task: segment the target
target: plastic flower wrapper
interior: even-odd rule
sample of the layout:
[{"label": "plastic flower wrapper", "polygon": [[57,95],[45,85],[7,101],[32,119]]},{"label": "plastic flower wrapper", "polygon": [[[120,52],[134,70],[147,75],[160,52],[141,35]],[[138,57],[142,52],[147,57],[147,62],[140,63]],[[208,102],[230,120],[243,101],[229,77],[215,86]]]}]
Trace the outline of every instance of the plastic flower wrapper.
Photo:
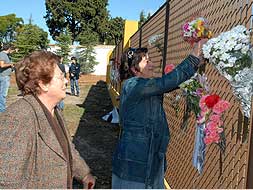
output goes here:
[{"label": "plastic flower wrapper", "polygon": [[251,104],[251,96],[253,95],[252,78],[252,72],[253,68],[252,59],[252,50],[250,42],[250,31],[243,26],[239,25],[229,31],[221,33],[220,35],[215,38],[210,39],[207,43],[203,45],[203,50],[204,58],[208,59],[226,79],[228,79],[233,87],[234,93],[237,97],[242,102],[242,106],[245,116],[249,117],[250,108]]},{"label": "plastic flower wrapper", "polygon": [[204,38],[208,38],[209,40],[212,36],[212,33],[209,27],[208,23],[206,19],[202,17],[200,17],[193,20],[189,21],[184,24],[183,23],[182,30],[182,35],[184,40],[192,45],[193,45],[194,42],[197,42]]}]

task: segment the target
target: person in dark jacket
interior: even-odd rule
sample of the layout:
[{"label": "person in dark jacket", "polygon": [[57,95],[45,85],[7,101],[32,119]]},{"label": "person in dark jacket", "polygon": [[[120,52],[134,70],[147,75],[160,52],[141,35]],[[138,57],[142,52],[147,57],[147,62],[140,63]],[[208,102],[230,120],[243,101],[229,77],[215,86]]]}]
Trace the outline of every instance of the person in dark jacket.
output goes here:
[{"label": "person in dark jacket", "polygon": [[[60,60],[60,63],[58,65],[59,69],[63,72],[61,73],[64,73],[64,77],[66,78],[66,72],[65,65],[63,63],[63,57],[59,56]],[[64,108],[64,100],[61,100],[57,105],[58,109],[59,108],[62,112]],[[67,88],[67,83],[65,85]]]},{"label": "person in dark jacket", "polygon": [[[78,81],[80,72],[80,64],[77,63],[77,61],[76,57],[71,57],[71,64],[69,70],[69,74],[71,89],[71,95],[74,95],[79,96],[80,93]],[[76,95],[75,93],[76,90]]]},{"label": "person in dark jacket", "polygon": [[203,43],[207,40],[200,40],[194,47],[190,55],[171,72],[159,78],[152,78],[153,70],[152,63],[148,56],[148,50],[145,48],[139,48],[130,53],[126,51],[129,68],[133,76],[124,82],[120,98],[120,110],[119,110],[121,130],[119,140],[113,155],[112,166],[112,189],[143,189],[145,188],[164,189],[164,176],[166,168],[166,160],[165,156],[170,137],[169,130],[163,106],[162,96],[164,92],[169,92],[176,88],[183,82],[191,78],[197,70],[200,64],[201,50]]}]

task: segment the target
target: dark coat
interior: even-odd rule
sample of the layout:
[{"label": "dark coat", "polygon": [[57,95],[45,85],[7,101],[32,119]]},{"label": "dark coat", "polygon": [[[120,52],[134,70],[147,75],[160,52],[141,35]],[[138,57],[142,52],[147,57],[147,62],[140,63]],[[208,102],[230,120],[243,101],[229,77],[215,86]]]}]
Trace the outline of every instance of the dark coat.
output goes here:
[{"label": "dark coat", "polygon": [[69,70],[69,74],[70,78],[72,78],[79,79],[80,71],[80,64],[78,63],[73,64],[75,63],[71,63]]},{"label": "dark coat", "polygon": [[[31,189],[44,188],[48,189],[55,188],[67,189],[67,163],[61,147],[41,107],[35,98],[30,95],[28,95],[14,103],[8,107],[6,112],[0,114],[0,188],[33,188]],[[76,150],[71,142],[70,138],[68,138],[70,144],[73,161],[73,177],[75,177],[79,180],[83,179],[90,171],[89,167],[87,165]]]}]

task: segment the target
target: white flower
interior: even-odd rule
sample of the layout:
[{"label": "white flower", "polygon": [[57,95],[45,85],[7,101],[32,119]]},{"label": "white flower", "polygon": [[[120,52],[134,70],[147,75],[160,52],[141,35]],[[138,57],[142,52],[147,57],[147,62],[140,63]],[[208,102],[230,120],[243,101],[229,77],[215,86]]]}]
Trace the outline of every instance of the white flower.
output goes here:
[{"label": "white flower", "polygon": [[148,40],[148,44],[151,46],[156,44],[154,43],[157,43],[163,36],[163,34],[158,34],[151,36]]},{"label": "white flower", "polygon": [[241,50],[242,55],[243,54],[246,54],[249,50],[249,46],[243,46]]},{"label": "white flower", "polygon": [[[224,77],[230,81],[233,87],[234,93],[241,101],[241,103],[245,116],[249,117],[251,108],[251,98],[253,95],[253,64],[242,69],[243,70],[238,70],[241,66],[239,61],[243,55],[249,55],[249,51],[253,51],[250,48],[250,31],[243,26],[239,25],[229,31],[221,33],[220,35],[215,38],[210,39],[203,47],[203,53],[205,58],[209,59],[209,62],[213,63],[217,69]],[[234,69],[234,72],[230,72],[226,69],[229,68]],[[233,77],[231,74],[228,73],[233,73]]]},{"label": "white flower", "polygon": [[231,65],[231,67],[234,66],[234,65],[237,60],[237,58],[235,57],[230,57],[228,60],[229,65]]},{"label": "white flower", "polygon": [[237,44],[234,48],[234,50],[238,50],[242,49],[242,45],[243,47],[242,43]]},{"label": "white flower", "polygon": [[222,53],[224,54],[221,54],[220,60],[224,61],[225,62],[226,61],[231,57],[230,54],[226,53]]}]

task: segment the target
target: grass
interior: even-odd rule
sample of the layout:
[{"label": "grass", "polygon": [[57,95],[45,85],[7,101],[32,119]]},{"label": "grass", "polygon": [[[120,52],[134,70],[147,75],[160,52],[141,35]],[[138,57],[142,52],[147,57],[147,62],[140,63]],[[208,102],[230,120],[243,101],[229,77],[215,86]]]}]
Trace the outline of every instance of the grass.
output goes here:
[{"label": "grass", "polygon": [[85,112],[84,108],[74,105],[70,104],[65,104],[64,106],[63,113],[66,121],[70,121],[76,123],[78,119],[78,123],[79,121],[79,120],[84,113]]},{"label": "grass", "polygon": [[8,92],[8,96],[10,96],[20,94],[20,92],[17,87],[16,85],[11,85],[9,88]]},{"label": "grass", "polygon": [[76,97],[68,97],[68,100],[65,99],[64,102],[64,107],[63,112],[64,118],[66,122],[68,128],[72,136],[76,131],[79,125],[80,120],[85,113],[85,108],[78,106],[78,104],[82,104],[88,93],[90,89],[91,85],[80,85],[80,93],[81,91],[80,98],[82,99],[76,100]]}]

